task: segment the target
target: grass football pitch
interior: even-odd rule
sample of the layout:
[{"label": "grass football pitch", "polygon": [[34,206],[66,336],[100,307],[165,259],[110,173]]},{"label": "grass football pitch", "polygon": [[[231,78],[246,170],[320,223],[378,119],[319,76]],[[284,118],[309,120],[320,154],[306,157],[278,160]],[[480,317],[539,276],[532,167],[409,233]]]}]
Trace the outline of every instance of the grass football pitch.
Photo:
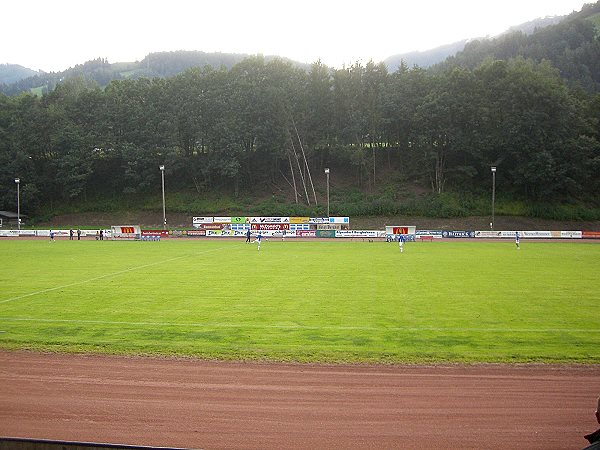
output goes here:
[{"label": "grass football pitch", "polygon": [[444,362],[529,362],[600,363],[600,245],[592,243],[547,243],[524,241],[518,251],[512,241],[407,243],[402,254],[396,243],[343,241],[311,242],[268,240],[258,248],[241,240],[171,240],[151,242],[0,240],[0,348],[51,351],[190,356],[223,359],[259,359],[279,361],[417,363]]}]

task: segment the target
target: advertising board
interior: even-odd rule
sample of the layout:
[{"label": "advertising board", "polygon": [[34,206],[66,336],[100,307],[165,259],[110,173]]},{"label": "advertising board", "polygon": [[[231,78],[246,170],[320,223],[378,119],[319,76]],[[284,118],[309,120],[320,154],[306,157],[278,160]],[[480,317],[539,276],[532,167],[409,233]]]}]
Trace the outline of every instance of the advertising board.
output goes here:
[{"label": "advertising board", "polygon": [[200,230],[188,230],[187,232],[187,236],[190,237],[202,237],[206,236],[206,230],[202,229]]},{"label": "advertising board", "polygon": [[329,217],[329,223],[342,224],[349,224],[349,217]]},{"label": "advertising board", "polygon": [[442,237],[445,238],[474,238],[475,236],[475,232],[473,231],[462,231],[464,230],[458,231],[455,230],[451,231],[443,231],[442,233]]},{"label": "advertising board", "polygon": [[290,223],[290,218],[288,217],[268,217],[264,216],[266,217],[250,217],[249,220],[250,224],[257,223]]},{"label": "advertising board", "polygon": [[292,217],[294,216],[290,217],[290,223],[297,224],[308,224],[310,219],[309,217]]},{"label": "advertising board", "polygon": [[[316,231],[314,230],[297,230],[296,232],[295,230],[295,235],[299,237],[316,237]],[[332,237],[335,237],[334,232]]]},{"label": "advertising board", "polygon": [[580,231],[561,231],[560,233],[560,237],[562,238],[571,239],[581,239],[583,233]]},{"label": "advertising board", "polygon": [[339,230],[335,232],[335,237],[338,238],[385,238],[385,231],[373,230]]},{"label": "advertising board", "polygon": [[193,225],[201,224],[206,223],[210,223],[214,222],[213,217],[193,217],[192,220]]},{"label": "advertising board", "polygon": [[587,239],[600,239],[600,231],[582,231],[582,238]]},{"label": "advertising board", "polygon": [[290,229],[290,224],[288,223],[251,223],[251,229],[254,230],[271,230],[275,231],[288,230]]}]

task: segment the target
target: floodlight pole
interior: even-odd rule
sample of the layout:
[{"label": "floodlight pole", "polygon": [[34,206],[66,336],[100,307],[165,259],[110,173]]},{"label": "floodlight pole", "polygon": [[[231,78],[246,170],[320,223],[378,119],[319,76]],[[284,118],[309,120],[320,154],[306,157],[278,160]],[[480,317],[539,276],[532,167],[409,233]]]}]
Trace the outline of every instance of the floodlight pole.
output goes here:
[{"label": "floodlight pole", "polygon": [[325,172],[327,180],[327,216],[329,219],[330,211],[330,205],[329,186],[329,178],[330,170],[329,168],[325,168]]},{"label": "floodlight pole", "polygon": [[492,220],[490,226],[493,231],[494,222],[495,218],[495,182],[496,170],[496,166],[492,166],[491,169],[493,182],[492,183]]},{"label": "floodlight pole", "polygon": [[165,187],[164,174],[165,166],[160,164],[159,168],[161,172],[162,186],[162,197],[163,217],[163,229],[167,230],[166,229],[167,225],[166,215],[165,198]]},{"label": "floodlight pole", "polygon": [[18,230],[20,231],[20,183],[20,178],[15,178],[15,182],[17,186],[17,222]]}]

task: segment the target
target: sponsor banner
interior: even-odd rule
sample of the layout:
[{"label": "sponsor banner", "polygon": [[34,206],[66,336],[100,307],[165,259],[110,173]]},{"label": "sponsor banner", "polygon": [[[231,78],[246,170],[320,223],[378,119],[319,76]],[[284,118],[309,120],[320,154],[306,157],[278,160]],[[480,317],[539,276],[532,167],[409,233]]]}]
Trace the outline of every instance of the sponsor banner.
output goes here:
[{"label": "sponsor banner", "polygon": [[582,238],[591,239],[600,239],[600,231],[582,231]]},{"label": "sponsor banner", "polygon": [[561,231],[560,233],[560,237],[562,238],[575,239],[581,239],[582,237],[582,232],[580,231]]},{"label": "sponsor banner", "polygon": [[415,233],[417,235],[433,236],[437,236],[441,237],[443,233],[443,231],[439,230],[416,230]]},{"label": "sponsor banner", "polygon": [[231,217],[220,216],[216,216],[214,217],[213,218],[213,222],[222,223],[231,223]]},{"label": "sponsor banner", "polygon": [[198,230],[187,230],[187,231],[186,235],[190,237],[195,237],[206,236],[206,230],[202,229]]},{"label": "sponsor banner", "polygon": [[167,230],[163,230],[157,229],[159,230],[142,230],[141,232],[142,236],[156,236],[167,237],[169,236],[169,232]]},{"label": "sponsor banner", "polygon": [[333,224],[317,224],[317,230],[341,230],[341,224],[337,224],[331,223]]},{"label": "sponsor banner", "polygon": [[329,223],[329,218],[323,217],[313,217],[309,218],[309,223],[314,224],[320,224]]},{"label": "sponsor banner", "polygon": [[[295,230],[295,235],[299,237],[316,237],[316,231],[314,230],[297,230],[296,232]],[[331,236],[334,237],[335,237],[335,235]]]},{"label": "sponsor banner", "polygon": [[349,224],[349,217],[329,217],[329,223],[342,224]]},{"label": "sponsor banner", "polygon": [[445,238],[474,238],[475,236],[475,232],[473,231],[458,231],[452,230],[454,231],[443,231],[442,233],[442,237]]},{"label": "sponsor banner", "polygon": [[309,217],[290,217],[290,223],[295,224],[308,224],[310,219]]},{"label": "sponsor banner", "polygon": [[416,233],[416,226],[386,226],[385,228],[386,234],[395,235],[415,235]]},{"label": "sponsor banner", "polygon": [[320,238],[335,238],[336,236],[336,231],[334,230],[316,230],[315,233],[315,237]]},{"label": "sponsor banner", "polygon": [[[69,235],[69,230],[51,230],[54,232],[54,236],[57,237],[68,237]],[[46,236],[49,236],[50,230],[48,230],[48,235]]]},{"label": "sponsor banner", "polygon": [[290,223],[290,217],[251,217],[250,216],[249,221],[251,224],[256,223]]},{"label": "sponsor banner", "polygon": [[241,224],[246,223],[246,217],[231,217],[231,223],[234,224]]},{"label": "sponsor banner", "polygon": [[35,230],[22,230],[18,231],[19,236],[23,236],[28,237],[36,236],[37,234]]},{"label": "sponsor banner", "polygon": [[305,224],[290,224],[290,230],[309,230],[311,229],[311,225],[307,223]]},{"label": "sponsor banner", "polygon": [[18,230],[0,230],[0,237],[19,237]]},{"label": "sponsor banner", "polygon": [[201,226],[202,229],[207,230],[222,230],[224,227],[224,225],[220,223],[203,223]]},{"label": "sponsor banner", "polygon": [[385,238],[385,231],[373,230],[339,230],[335,232],[335,237],[338,238]]},{"label": "sponsor banner", "polygon": [[213,221],[213,217],[193,217],[192,220],[193,225],[207,223],[212,223]]},{"label": "sponsor banner", "polygon": [[[551,232],[549,231],[519,231],[520,236],[523,238],[551,238],[553,237]],[[512,233],[512,237],[514,237],[516,232],[517,231],[513,231]]]},{"label": "sponsor banner", "polygon": [[[498,231],[478,230],[480,231],[475,231],[475,237],[478,238],[502,238],[502,232]],[[512,237],[514,238],[514,232]]]},{"label": "sponsor banner", "polygon": [[251,229],[254,230],[271,230],[275,231],[284,230],[289,230],[290,226],[289,223],[251,223]]}]

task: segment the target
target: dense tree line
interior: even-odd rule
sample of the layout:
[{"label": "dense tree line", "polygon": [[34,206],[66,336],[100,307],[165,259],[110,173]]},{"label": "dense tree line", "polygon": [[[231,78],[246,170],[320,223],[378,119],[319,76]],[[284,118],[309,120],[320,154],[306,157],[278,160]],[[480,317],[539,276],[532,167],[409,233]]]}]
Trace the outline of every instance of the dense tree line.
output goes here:
[{"label": "dense tree line", "polygon": [[521,57],[539,62],[546,60],[556,67],[570,86],[580,88],[590,93],[600,92],[600,1],[584,5],[581,11],[572,14],[557,24],[542,28],[529,35],[521,31],[510,32],[495,39],[475,40],[466,44],[465,49],[447,60],[439,66],[445,69],[451,66],[458,65],[475,68],[488,58],[506,60],[512,58]]},{"label": "dense tree line", "polygon": [[228,69],[190,69],[172,78],[114,80],[104,90],[81,77],[67,79],[42,98],[24,94],[16,97],[0,96],[0,209],[14,209],[15,177],[21,177],[21,193],[29,209],[65,200],[160,192],[158,165],[165,164],[170,190],[229,190],[232,194],[280,187],[304,202],[311,202],[313,178],[322,179],[324,166],[347,178],[354,185],[371,192],[402,189],[406,184],[420,184],[435,192],[489,192],[491,165],[497,165],[503,192],[519,199],[597,201],[600,188],[600,97],[569,89],[554,66],[525,59],[488,60],[473,69],[454,66],[437,72],[403,66],[390,75],[383,64],[370,63],[333,70],[316,61],[307,72],[283,61],[252,57]]}]

